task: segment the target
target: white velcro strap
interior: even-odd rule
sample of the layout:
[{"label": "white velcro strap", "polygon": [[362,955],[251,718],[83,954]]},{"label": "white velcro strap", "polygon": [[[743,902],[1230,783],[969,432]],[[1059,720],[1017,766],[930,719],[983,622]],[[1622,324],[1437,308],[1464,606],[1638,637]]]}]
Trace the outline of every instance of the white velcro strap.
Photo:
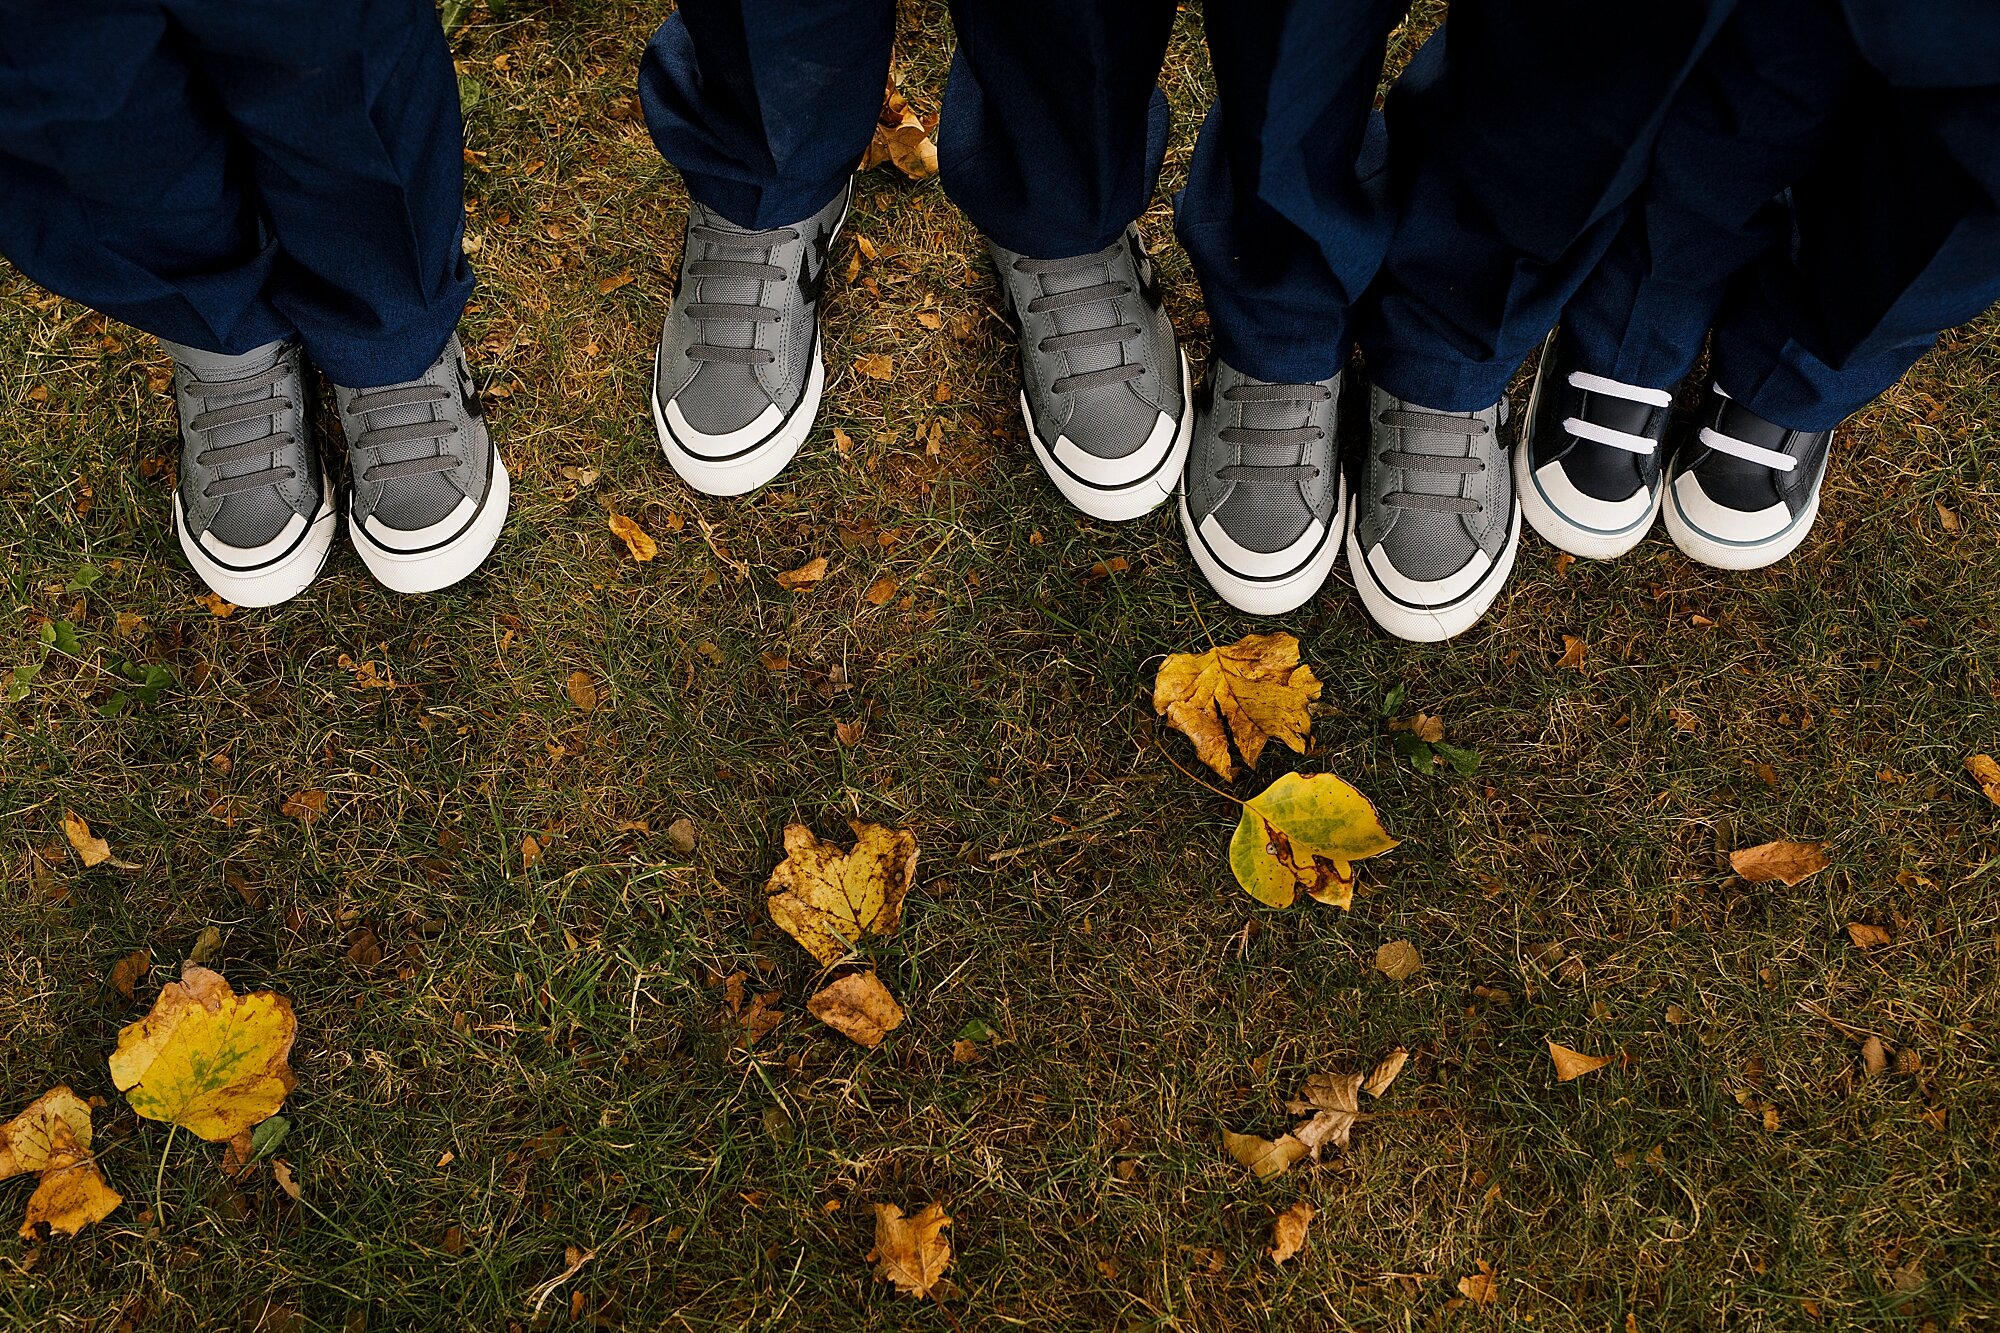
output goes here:
[{"label": "white velcro strap", "polygon": [[1641,455],[1650,455],[1655,451],[1656,442],[1650,438],[1611,429],[1577,417],[1569,417],[1563,423],[1563,429],[1574,437]]},{"label": "white velcro strap", "polygon": [[1699,434],[1700,442],[1711,449],[1780,471],[1788,473],[1796,468],[1797,460],[1791,456],[1724,435],[1709,427],[1703,427]]},{"label": "white velcro strap", "polygon": [[1615,397],[1656,407],[1666,407],[1672,404],[1672,393],[1662,389],[1653,389],[1627,384],[1579,370],[1570,372],[1568,379],[1570,385],[1583,391]]}]

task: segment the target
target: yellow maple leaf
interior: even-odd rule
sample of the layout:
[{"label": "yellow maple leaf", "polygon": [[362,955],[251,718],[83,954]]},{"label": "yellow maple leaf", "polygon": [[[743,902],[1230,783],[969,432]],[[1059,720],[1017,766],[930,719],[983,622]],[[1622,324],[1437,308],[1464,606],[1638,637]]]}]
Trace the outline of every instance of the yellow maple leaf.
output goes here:
[{"label": "yellow maple leaf", "polygon": [[953,1256],[950,1245],[941,1232],[952,1220],[939,1203],[932,1202],[914,1216],[906,1218],[901,1207],[891,1204],[876,1204],[875,1244],[866,1259],[876,1263],[875,1277],[892,1282],[900,1292],[920,1297],[927,1296],[938,1285]]},{"label": "yellow maple leaf", "polygon": [[270,991],[257,991],[238,997],[219,973],[188,964],[179,982],[164,986],[150,1013],[122,1030],[109,1063],[113,1079],[137,1115],[182,1127],[208,1141],[226,1141],[275,1114],[297,1082],[286,1061],[298,1028],[289,1000]]},{"label": "yellow maple leaf", "polygon": [[1246,765],[1254,768],[1267,741],[1274,738],[1301,754],[1312,723],[1306,705],[1320,697],[1322,686],[1310,667],[1299,664],[1298,641],[1291,633],[1250,634],[1237,642],[1198,654],[1170,654],[1157,671],[1154,692],[1154,709],[1195,743],[1197,756],[1226,780],[1235,776],[1228,740],[1232,738]]},{"label": "yellow maple leaf", "polygon": [[868,933],[887,935],[896,930],[904,897],[913,881],[917,857],[916,841],[910,832],[850,821],[857,840],[851,852],[820,840],[805,825],[787,825],[783,840],[788,857],[775,868],[767,887],[767,906],[774,921],[825,965],[837,964]]},{"label": "yellow maple leaf", "polygon": [[1304,775],[1293,773],[1280,778],[1246,804],[1230,847],[1231,867],[1240,885],[1254,897],[1274,907],[1289,907],[1301,888],[1321,902],[1344,908],[1350,907],[1355,874],[1353,863],[1393,849],[1399,842],[1385,832],[1371,803],[1352,786],[1329,774]]}]

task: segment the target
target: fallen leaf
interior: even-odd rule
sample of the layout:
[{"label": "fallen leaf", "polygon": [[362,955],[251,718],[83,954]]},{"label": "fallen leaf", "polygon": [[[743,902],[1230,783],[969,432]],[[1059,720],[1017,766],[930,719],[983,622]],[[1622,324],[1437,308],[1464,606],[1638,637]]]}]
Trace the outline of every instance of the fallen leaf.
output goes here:
[{"label": "fallen leaf", "polygon": [[856,370],[867,378],[878,381],[887,381],[893,378],[894,371],[893,358],[886,353],[868,353],[857,357],[854,363]]},{"label": "fallen leaf", "polygon": [[855,748],[860,742],[865,732],[863,722],[835,722],[834,732],[837,742],[845,748]]},{"label": "fallen leaf", "polygon": [[950,1245],[942,1233],[952,1220],[939,1203],[930,1203],[913,1217],[906,1217],[898,1205],[875,1204],[876,1225],[874,1246],[865,1258],[876,1264],[875,1278],[893,1283],[900,1292],[920,1297],[929,1295],[940,1282],[953,1257]]},{"label": "fallen leaf", "polygon": [[608,526],[611,532],[623,541],[632,560],[643,563],[653,560],[658,554],[657,544],[638,522],[626,515],[613,513],[608,517]]},{"label": "fallen leaf", "polygon": [[1587,1055],[1555,1043],[1552,1039],[1545,1038],[1559,1081],[1567,1082],[1600,1069],[1611,1063],[1610,1057]]},{"label": "fallen leaf", "polygon": [[66,1085],[58,1085],[41,1095],[11,1121],[0,1127],[0,1180],[27,1173],[46,1171],[68,1143],[87,1152],[92,1141],[91,1108]]},{"label": "fallen leaf", "polygon": [[1281,1264],[1298,1254],[1305,1242],[1308,1228],[1316,1213],[1312,1203],[1300,1199],[1274,1220],[1270,1256],[1275,1263]]},{"label": "fallen leaf", "polygon": [[1499,1280],[1490,1266],[1483,1261],[1479,1261],[1480,1272],[1462,1277],[1456,1285],[1460,1294],[1477,1306],[1493,1305],[1498,1299]]},{"label": "fallen leaf", "polygon": [[772,991],[763,993],[755,997],[737,1018],[744,1031],[744,1045],[750,1045],[767,1035],[783,1022],[784,1016],[779,1003],[782,997],[779,992]]},{"label": "fallen leaf", "polygon": [[1304,1088],[1305,1100],[1288,1102],[1287,1109],[1294,1114],[1311,1114],[1311,1119],[1295,1127],[1289,1135],[1304,1145],[1317,1162],[1325,1145],[1348,1148],[1353,1127],[1366,1117],[1358,1110],[1358,1095],[1365,1081],[1363,1073],[1347,1074],[1318,1074],[1308,1079]]},{"label": "fallen leaf", "polygon": [[910,179],[919,180],[936,174],[938,170],[937,150],[922,122],[893,84],[886,88],[876,127],[861,164],[860,170],[868,170],[887,162]]},{"label": "fallen leaf", "polygon": [[635,281],[635,275],[628,270],[619,274],[602,279],[598,284],[598,289],[601,295],[608,295]]},{"label": "fallen leaf", "polygon": [[1368,1076],[1362,1085],[1362,1090],[1372,1097],[1381,1097],[1395,1080],[1410,1059],[1406,1048],[1398,1047],[1382,1060]]},{"label": "fallen leaf", "polygon": [[1968,757],[1965,761],[1965,769],[1973,777],[1990,801],[2000,806],[2000,764],[1990,754],[1980,753]]},{"label": "fallen leaf", "polygon": [[1957,512],[1942,502],[1936,502],[1936,508],[1941,525],[1948,534],[1955,535],[1959,534],[1961,530],[1961,521]]},{"label": "fallen leaf", "polygon": [[1730,865],[1736,873],[1753,884],[1778,880],[1788,886],[1795,885],[1829,866],[1822,844],[1779,840],[1729,853]]},{"label": "fallen leaf", "polygon": [[1301,754],[1312,725],[1307,705],[1320,697],[1322,686],[1310,667],[1300,664],[1297,639],[1289,633],[1252,634],[1232,644],[1196,654],[1170,654],[1156,673],[1153,698],[1155,710],[1195,743],[1197,756],[1226,780],[1236,775],[1228,741],[1232,738],[1246,765],[1254,768],[1268,740],[1275,739]]},{"label": "fallen leaf", "polygon": [[[58,1164],[45,1171],[29,1200],[19,1235],[24,1239],[36,1239],[45,1224],[51,1231],[74,1236],[84,1227],[106,1218],[123,1200],[123,1196],[109,1186],[94,1158],[75,1152],[66,1144],[58,1154]],[[67,1130],[57,1137],[67,1138]]]},{"label": "fallen leaf", "polygon": [[954,1039],[951,1049],[951,1058],[955,1063],[964,1064],[977,1063],[985,1058],[985,1053],[978,1043],[965,1038]]},{"label": "fallen leaf", "polygon": [[1329,774],[1300,775],[1287,773],[1245,805],[1230,848],[1231,867],[1240,885],[1256,899],[1275,907],[1289,907],[1301,887],[1317,900],[1343,908],[1350,907],[1355,874],[1353,862],[1376,856],[1399,845],[1383,828],[1372,805],[1354,787]]},{"label": "fallen leaf", "polygon": [[1586,642],[1581,638],[1563,634],[1564,649],[1554,665],[1558,668],[1565,668],[1582,671],[1586,652]]},{"label": "fallen leaf", "polygon": [[694,852],[698,839],[698,832],[694,823],[684,816],[677,818],[669,824],[666,833],[669,843],[678,853],[685,855]]},{"label": "fallen leaf", "polygon": [[524,834],[521,845],[521,853],[523,868],[527,868],[538,862],[543,853],[543,844],[532,834]]},{"label": "fallen leaf", "polygon": [[143,949],[136,949],[124,956],[113,966],[109,975],[110,984],[127,1001],[134,999],[136,984],[150,971],[151,963],[150,951]]},{"label": "fallen leaf", "polygon": [[852,850],[843,853],[833,844],[822,842],[804,825],[788,825],[783,838],[787,856],[775,869],[767,887],[767,907],[774,921],[824,965],[836,964],[868,934],[891,935],[898,925],[903,899],[913,881],[918,852],[914,836],[907,831],[850,821],[857,840]]},{"label": "fallen leaf", "polygon": [[900,584],[893,576],[884,575],[872,582],[864,593],[864,599],[870,604],[878,607],[884,605],[894,597]]},{"label": "fallen leaf", "polygon": [[817,557],[806,564],[795,569],[778,573],[775,577],[780,586],[789,591],[796,591],[813,586],[825,578],[829,564],[825,557]]},{"label": "fallen leaf", "polygon": [[844,429],[836,427],[833,433],[837,451],[844,455],[850,453],[852,448],[852,438]]},{"label": "fallen leaf", "polygon": [[1421,956],[1416,947],[1406,940],[1398,940],[1380,945],[1374,956],[1374,967],[1392,980],[1399,982],[1406,980],[1420,970],[1422,963]]},{"label": "fallen leaf", "polygon": [[62,827],[66,838],[81,860],[86,868],[95,867],[110,859],[110,850],[107,840],[93,836],[87,821],[71,811],[65,810],[62,819]]},{"label": "fallen leaf", "polygon": [[280,805],[280,813],[298,820],[307,825],[311,825],[324,815],[328,804],[328,794],[321,789],[303,789],[286,797]]},{"label": "fallen leaf", "polygon": [[595,712],[599,702],[599,695],[594,682],[589,674],[581,670],[571,672],[566,683],[566,692],[574,706],[585,713]]},{"label": "fallen leaf", "polygon": [[273,1177],[284,1192],[296,1201],[302,1197],[288,1160],[281,1158],[274,1158],[271,1163]]},{"label": "fallen leaf", "polygon": [[1274,1141],[1255,1136],[1235,1133],[1226,1129],[1222,1133],[1222,1145],[1228,1153],[1261,1180],[1269,1180],[1281,1174],[1306,1155],[1308,1151],[1307,1145],[1288,1133]]},{"label": "fallen leaf", "polygon": [[208,1141],[225,1141],[276,1113],[297,1081],[286,1062],[298,1028],[289,1000],[267,990],[237,996],[221,975],[197,966],[187,966],[180,981],[164,985],[149,1014],[121,1031],[109,1064],[114,1083],[139,1116],[178,1125]]},{"label": "fallen leaf", "polygon": [[902,1008],[873,972],[852,974],[835,981],[808,998],[807,1009],[812,1015],[857,1043],[872,1048],[878,1046],[885,1036],[903,1022],[905,1015]]},{"label": "fallen leaf", "polygon": [[1864,949],[1888,946],[1892,941],[1890,934],[1886,929],[1872,924],[1857,922],[1848,922],[1846,930],[1855,948]]},{"label": "fallen leaf", "polygon": [[1889,1068],[1889,1059],[1884,1044],[1878,1036],[1870,1035],[1863,1044],[1862,1055],[1865,1073],[1870,1078],[1878,1077]]},{"label": "fallen leaf", "polygon": [[227,619],[234,615],[239,608],[217,594],[211,592],[196,596],[194,600],[209,611],[214,618]]},{"label": "fallen leaf", "polygon": [[222,949],[224,938],[221,930],[212,924],[202,930],[184,960],[184,964],[189,963],[205,967],[218,956]]},{"label": "fallen leaf", "polygon": [[776,673],[787,671],[791,666],[789,655],[783,652],[765,652],[760,653],[760,663],[767,672]]}]

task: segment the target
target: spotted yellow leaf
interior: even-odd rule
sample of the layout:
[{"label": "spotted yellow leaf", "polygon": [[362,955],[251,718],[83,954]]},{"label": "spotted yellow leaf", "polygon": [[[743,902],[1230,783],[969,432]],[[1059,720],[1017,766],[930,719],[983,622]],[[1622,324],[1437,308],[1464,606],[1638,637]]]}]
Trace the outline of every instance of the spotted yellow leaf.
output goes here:
[{"label": "spotted yellow leaf", "polygon": [[0,1127],[0,1179],[47,1169],[57,1138],[65,1129],[77,1145],[88,1151],[92,1140],[90,1106],[66,1086],[59,1085],[39,1097],[11,1121]]},{"label": "spotted yellow leaf", "polygon": [[1399,844],[1386,833],[1371,803],[1352,786],[1330,774],[1293,774],[1283,776],[1246,804],[1230,847],[1231,867],[1240,885],[1254,897],[1274,907],[1289,907],[1301,889],[1320,901],[1343,908],[1350,907],[1355,874],[1353,863],[1386,852]]},{"label": "spotted yellow leaf", "polygon": [[1323,687],[1310,668],[1299,663],[1298,640],[1290,633],[1252,634],[1235,643],[1196,654],[1169,654],[1155,676],[1154,709],[1195,743],[1197,756],[1226,780],[1236,773],[1228,742],[1232,739],[1246,766],[1254,767],[1267,741],[1275,739],[1301,754],[1312,723],[1306,706],[1320,696]]},{"label": "spotted yellow leaf", "polygon": [[788,825],[783,838],[787,856],[774,870],[767,888],[767,905],[773,920],[823,964],[832,965],[847,955],[868,934],[890,935],[896,929],[904,896],[913,881],[917,855],[916,839],[908,832],[852,821],[857,841],[850,852],[820,840],[805,825]]},{"label": "spotted yellow leaf", "polygon": [[149,1015],[123,1029],[109,1063],[114,1082],[139,1116],[177,1125],[209,1141],[226,1141],[266,1119],[278,1110],[297,1081],[286,1062],[298,1027],[289,1000],[270,991],[256,991],[238,997],[218,973],[189,964],[178,982],[164,986]]},{"label": "spotted yellow leaf", "polygon": [[123,1198],[107,1184],[90,1151],[92,1135],[90,1106],[65,1086],[58,1086],[43,1094],[0,1130],[0,1178],[27,1173],[39,1174],[39,1184],[30,1197],[20,1235],[33,1240],[42,1226],[70,1235],[110,1214]]}]

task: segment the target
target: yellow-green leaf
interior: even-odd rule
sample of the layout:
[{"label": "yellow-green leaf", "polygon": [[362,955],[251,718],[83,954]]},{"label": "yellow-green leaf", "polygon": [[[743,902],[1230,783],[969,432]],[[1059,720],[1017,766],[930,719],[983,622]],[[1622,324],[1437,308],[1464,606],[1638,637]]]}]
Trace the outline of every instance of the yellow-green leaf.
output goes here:
[{"label": "yellow-green leaf", "polygon": [[286,1060],[296,1035],[296,1020],[288,999],[264,990],[238,997],[218,973],[189,964],[178,982],[164,986],[149,1015],[123,1029],[109,1063],[114,1082],[139,1116],[180,1126],[208,1141],[227,1141],[275,1114],[297,1082]]},{"label": "yellow-green leaf", "polygon": [[1329,774],[1286,774],[1246,804],[1230,848],[1231,867],[1240,885],[1254,897],[1274,907],[1289,907],[1301,888],[1318,900],[1343,908],[1350,907],[1355,874],[1353,863],[1386,852],[1399,844],[1385,832],[1371,803],[1351,785]]}]

